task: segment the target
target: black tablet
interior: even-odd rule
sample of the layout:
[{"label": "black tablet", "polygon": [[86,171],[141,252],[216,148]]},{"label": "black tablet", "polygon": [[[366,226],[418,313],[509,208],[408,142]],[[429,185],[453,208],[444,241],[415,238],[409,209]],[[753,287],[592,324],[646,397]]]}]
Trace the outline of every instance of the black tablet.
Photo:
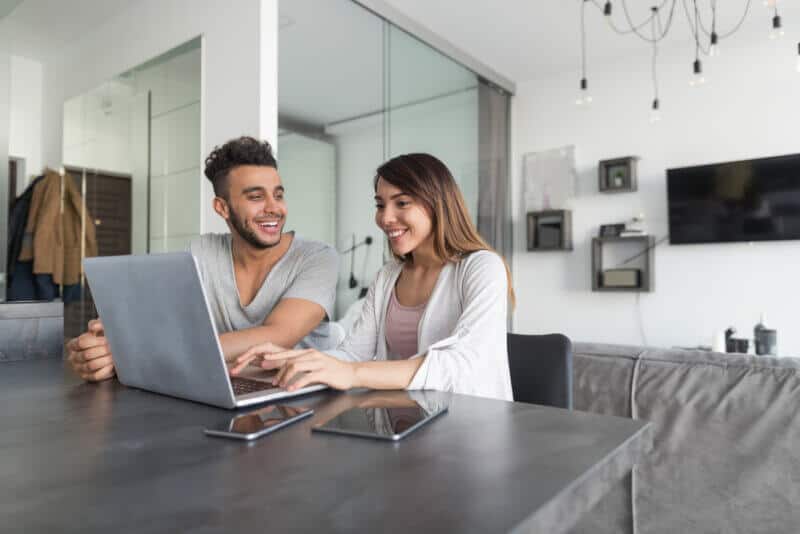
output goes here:
[{"label": "black tablet", "polygon": [[363,437],[383,440],[398,441],[446,412],[449,408],[443,404],[435,406],[424,407],[415,401],[411,401],[402,406],[394,405],[390,406],[360,407],[347,410],[324,423],[312,426],[312,430],[319,432],[325,432]]}]

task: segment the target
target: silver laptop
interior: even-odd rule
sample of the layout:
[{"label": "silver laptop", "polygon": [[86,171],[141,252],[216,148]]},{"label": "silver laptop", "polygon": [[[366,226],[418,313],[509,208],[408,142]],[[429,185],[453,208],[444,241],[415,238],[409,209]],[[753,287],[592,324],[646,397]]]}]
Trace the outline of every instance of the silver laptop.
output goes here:
[{"label": "silver laptop", "polygon": [[243,377],[230,378],[195,258],[187,252],[140,256],[114,256],[85,259],[84,265],[91,291],[111,348],[119,381],[128,386],[230,409],[325,389],[325,385],[314,385],[291,392],[272,386],[268,372],[253,368]]}]

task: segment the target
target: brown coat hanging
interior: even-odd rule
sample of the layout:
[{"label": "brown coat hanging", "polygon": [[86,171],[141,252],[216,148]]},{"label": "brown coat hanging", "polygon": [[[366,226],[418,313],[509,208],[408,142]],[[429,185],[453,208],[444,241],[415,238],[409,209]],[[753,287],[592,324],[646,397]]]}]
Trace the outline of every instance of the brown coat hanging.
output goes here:
[{"label": "brown coat hanging", "polygon": [[[85,246],[82,257],[92,257],[98,254],[94,220],[86,208],[73,178],[67,173],[63,177],[57,172],[47,168],[44,178],[36,184],[32,197],[19,261],[33,261],[33,274],[52,274],[54,283],[66,285],[76,284],[80,281],[82,254],[81,238],[82,224],[85,224]],[[62,182],[64,189],[62,214]],[[82,214],[85,209],[85,215],[82,223]]]}]

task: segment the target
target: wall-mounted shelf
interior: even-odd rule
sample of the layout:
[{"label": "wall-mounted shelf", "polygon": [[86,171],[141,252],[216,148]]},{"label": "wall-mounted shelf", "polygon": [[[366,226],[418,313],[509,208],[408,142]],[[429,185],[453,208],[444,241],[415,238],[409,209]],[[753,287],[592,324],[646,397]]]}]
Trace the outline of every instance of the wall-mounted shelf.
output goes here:
[{"label": "wall-mounted shelf", "polygon": [[[633,236],[596,237],[592,239],[592,260],[591,271],[593,291],[607,291],[650,292],[654,290],[654,265],[655,237],[648,235]],[[622,251],[623,247],[627,247],[624,253],[627,259],[633,258],[630,262],[620,263],[616,269],[604,269],[603,259],[605,247],[613,247]]]},{"label": "wall-mounted shelf", "polygon": [[598,167],[598,192],[607,193],[633,192],[637,191],[637,163],[639,158],[635,156],[627,156],[627,157],[605,160],[600,161]]},{"label": "wall-mounted shelf", "polygon": [[569,251],[573,249],[572,242],[572,233],[571,212],[567,210],[544,210],[546,211],[528,212],[527,217],[527,251]]}]

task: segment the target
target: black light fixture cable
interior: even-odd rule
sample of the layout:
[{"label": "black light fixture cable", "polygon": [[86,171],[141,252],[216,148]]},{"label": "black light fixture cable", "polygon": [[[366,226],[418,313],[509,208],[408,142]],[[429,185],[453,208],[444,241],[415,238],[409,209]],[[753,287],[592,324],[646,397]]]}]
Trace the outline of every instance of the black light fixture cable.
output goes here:
[{"label": "black light fixture cable", "polygon": [[582,57],[581,75],[582,79],[586,79],[586,40],[585,17],[585,12],[586,4],[588,0],[583,0],[581,6],[581,59]]},{"label": "black light fixture cable", "polygon": [[[632,33],[637,33],[643,28],[652,22],[653,18],[652,14],[639,24],[634,24],[630,17],[626,17],[627,21],[630,25],[630,28],[624,30],[616,25],[610,14],[606,14],[607,9],[596,0],[592,0],[592,2],[603,14],[608,22],[608,24],[615,33],[619,35],[629,35]],[[657,8],[660,10],[671,1],[674,7],[675,0],[663,0]],[[623,3],[623,8],[627,8],[624,2]],[[645,38],[645,40],[650,41],[650,38]]]},{"label": "black light fixture cable", "polygon": [[[718,39],[724,39],[730,37],[739,30],[746,19],[751,7],[752,0],[746,0],[742,16],[734,26],[729,31],[718,33]],[[706,27],[702,17],[699,17],[698,26],[701,34],[709,38],[714,28],[710,29]],[[690,10],[685,0],[681,0],[687,20],[692,24],[692,18]],[[712,10],[712,16],[714,7]]]},{"label": "black light fixture cable", "polygon": [[587,62],[585,17],[586,5],[589,0],[582,0],[581,5],[581,14],[580,18],[581,32],[581,69],[580,92],[580,96],[577,102],[579,104],[588,103],[583,100],[588,90],[587,70],[586,66]]},{"label": "black light fixture cable", "polygon": [[717,9],[716,11],[717,4],[717,0],[711,0],[712,20],[710,39],[709,55],[713,56],[716,55],[718,48],[718,35],[716,31]]},{"label": "black light fixture cable", "polygon": [[[597,8],[602,11],[611,29],[616,33],[620,35],[627,35],[634,33],[643,28],[652,22],[653,14],[639,24],[635,25],[628,29],[621,29],[615,24],[610,14],[606,14],[607,10],[605,6],[601,6],[598,0],[591,0]],[[663,0],[660,5],[659,9],[663,8],[667,3],[674,0]],[[611,5],[608,2],[607,5]]]},{"label": "black light fixture cable", "polygon": [[782,21],[780,16],[778,12],[777,2],[774,7],[774,15],[772,20],[772,24],[773,32],[778,35],[773,35],[773,38],[783,35],[782,25]]},{"label": "black light fixture cable", "polygon": [[658,46],[658,42],[655,38],[657,30],[657,25],[661,19],[657,17],[658,13],[658,7],[654,6],[652,8],[653,13],[652,20],[651,29],[653,37],[652,48],[652,60],[651,65],[654,94],[654,98],[652,104],[652,113],[654,114],[653,121],[658,120],[658,114],[660,109],[660,105],[657,70]]},{"label": "black light fixture cable", "polygon": [[702,75],[702,63],[700,59],[700,52],[699,27],[699,12],[697,4],[697,0],[693,0],[695,17],[694,22],[695,55],[695,59],[693,65],[693,73],[695,77],[700,77],[699,79],[695,78],[690,85],[703,82]]},{"label": "black light fixture cable", "polygon": [[692,0],[694,7],[694,34],[696,49],[695,47],[695,52],[696,60],[700,61],[699,60],[699,51],[701,47],[699,37],[699,10],[697,4],[697,0]]},{"label": "black light fixture cable", "polygon": [[[636,36],[647,42],[652,42],[653,38],[639,32],[637,27],[633,22],[626,0],[621,0],[621,2],[626,19],[631,29]],[[674,19],[674,13],[678,0],[671,0],[672,2],[666,24],[660,34],[654,39],[659,41],[663,39],[667,34],[671,26]],[[667,2],[663,2],[659,9],[660,11]]]}]

